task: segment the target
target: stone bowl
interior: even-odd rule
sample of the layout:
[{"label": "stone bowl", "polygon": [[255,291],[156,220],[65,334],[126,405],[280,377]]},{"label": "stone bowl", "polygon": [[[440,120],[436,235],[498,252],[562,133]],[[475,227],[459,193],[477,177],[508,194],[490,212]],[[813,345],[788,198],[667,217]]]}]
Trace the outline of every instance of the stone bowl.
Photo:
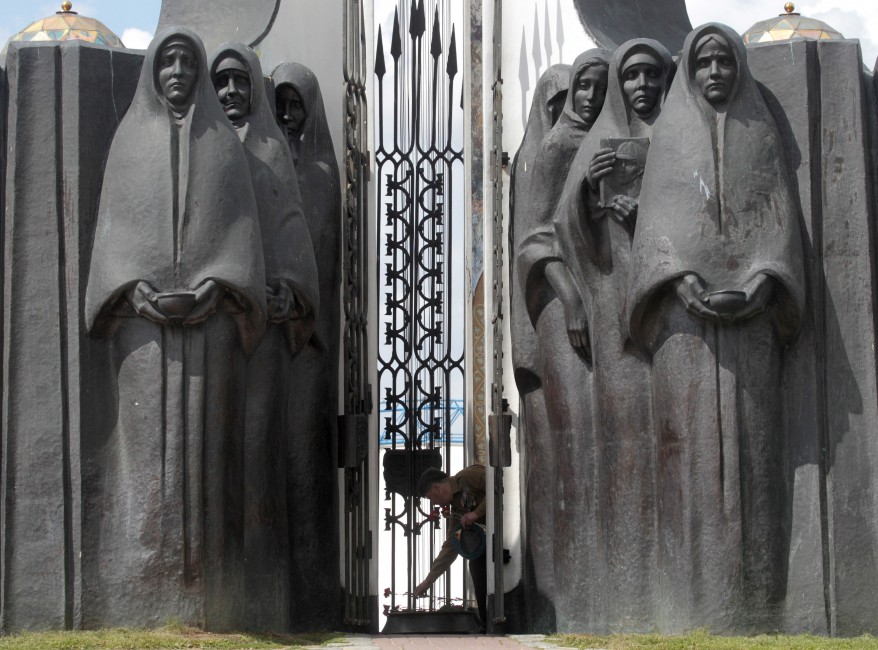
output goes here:
[{"label": "stone bowl", "polygon": [[732,315],[742,309],[746,304],[746,292],[737,290],[724,290],[710,293],[707,300],[710,309],[720,315]]},{"label": "stone bowl", "polygon": [[194,292],[170,292],[158,295],[156,299],[158,307],[167,317],[173,320],[181,320],[190,313],[195,306],[196,302],[196,296]]}]

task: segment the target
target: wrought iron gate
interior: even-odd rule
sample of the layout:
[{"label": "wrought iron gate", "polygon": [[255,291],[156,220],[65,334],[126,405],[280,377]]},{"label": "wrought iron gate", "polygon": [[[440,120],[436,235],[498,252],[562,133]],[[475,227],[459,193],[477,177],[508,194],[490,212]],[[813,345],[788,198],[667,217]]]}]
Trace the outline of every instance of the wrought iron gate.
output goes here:
[{"label": "wrought iron gate", "polygon": [[[427,466],[440,466],[450,473],[453,443],[462,442],[464,418],[457,420],[465,391],[466,306],[468,294],[465,276],[465,195],[463,148],[463,111],[456,35],[451,13],[462,11],[460,0],[404,0],[395,9],[389,51],[385,53],[384,32],[378,28],[375,62],[377,104],[376,159],[379,202],[379,274],[383,279],[378,358],[379,393],[383,401],[383,463],[385,480],[385,537],[389,537],[391,574],[384,601],[386,610],[422,608],[413,596],[414,586],[424,578],[442,540],[438,538],[439,522],[415,494],[417,479]],[[452,581],[448,572],[431,593],[430,609],[451,597]]]},{"label": "wrought iron gate", "polygon": [[375,607],[370,605],[370,562],[372,554],[372,532],[370,528],[370,503],[368,451],[368,417],[372,410],[369,364],[368,314],[369,302],[368,269],[368,248],[365,235],[368,231],[368,196],[369,168],[366,86],[367,80],[364,0],[345,0],[344,11],[345,142],[343,271],[345,316],[343,370],[345,401],[340,426],[339,465],[344,468],[343,510],[344,514],[344,623],[350,626],[372,628]]}]

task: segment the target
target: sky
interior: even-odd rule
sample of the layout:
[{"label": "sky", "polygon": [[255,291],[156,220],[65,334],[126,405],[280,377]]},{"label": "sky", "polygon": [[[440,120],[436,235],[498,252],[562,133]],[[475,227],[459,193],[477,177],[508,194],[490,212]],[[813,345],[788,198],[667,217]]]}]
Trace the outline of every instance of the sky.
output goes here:
[{"label": "sky", "polygon": [[[864,62],[872,69],[878,56],[878,3],[874,0],[810,0],[796,3],[798,12],[826,22],[849,38],[860,38],[863,49]],[[74,0],[73,10],[101,21],[122,38],[127,47],[145,48],[155,30],[161,4],[161,0]],[[784,0],[734,0],[726,3],[713,0],[687,0],[687,6],[693,26],[710,21],[723,22],[741,32],[760,20],[782,13]],[[60,3],[43,0],[0,0],[0,43],[4,44],[7,39],[35,20],[47,16],[60,9]],[[310,0],[322,3],[327,0]]]}]

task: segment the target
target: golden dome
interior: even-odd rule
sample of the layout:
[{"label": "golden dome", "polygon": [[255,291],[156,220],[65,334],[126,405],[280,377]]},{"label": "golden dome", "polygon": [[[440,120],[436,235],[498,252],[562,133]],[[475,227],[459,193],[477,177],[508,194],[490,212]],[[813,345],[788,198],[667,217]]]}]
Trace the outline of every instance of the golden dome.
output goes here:
[{"label": "golden dome", "polygon": [[78,40],[114,48],[125,48],[120,38],[102,23],[95,19],[82,16],[72,10],[72,3],[68,0],[64,0],[61,11],[52,16],[35,21],[10,39],[10,42],[40,42]]},{"label": "golden dome", "polygon": [[787,2],[784,7],[786,13],[774,18],[757,22],[743,34],[744,44],[752,44],[796,40],[836,40],[845,38],[842,34],[822,21],[802,16],[795,12],[795,5],[791,2]]}]

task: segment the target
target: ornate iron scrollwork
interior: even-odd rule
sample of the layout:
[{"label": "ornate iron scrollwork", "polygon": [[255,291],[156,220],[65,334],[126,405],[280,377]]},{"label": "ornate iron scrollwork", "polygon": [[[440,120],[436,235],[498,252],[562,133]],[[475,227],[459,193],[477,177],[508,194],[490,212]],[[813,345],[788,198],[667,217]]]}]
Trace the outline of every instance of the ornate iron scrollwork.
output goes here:
[{"label": "ornate iron scrollwork", "polygon": [[[463,117],[458,76],[457,36],[450,20],[450,0],[427,0],[434,7],[431,32],[423,0],[412,1],[410,8],[401,5],[396,11],[387,61],[382,30],[378,31],[375,62],[377,102],[376,164],[380,193],[379,245],[382,249],[380,267],[384,282],[382,326],[383,344],[379,349],[379,381],[385,413],[383,438],[391,456],[385,459],[404,486],[388,481],[386,488],[385,526],[392,533],[392,607],[415,608],[414,585],[420,562],[428,562],[436,550],[432,542],[426,550],[421,533],[436,529],[426,525],[432,512],[423,510],[415,489],[421,469],[443,455],[444,469],[450,471],[451,423],[457,417],[452,406],[464,395],[465,332],[463,311],[465,307],[463,198],[464,194]],[[404,544],[405,565],[396,559]],[[397,601],[397,593],[407,593],[405,604]],[[407,17],[408,37],[402,37]],[[446,595],[451,584],[446,576]]]}]

